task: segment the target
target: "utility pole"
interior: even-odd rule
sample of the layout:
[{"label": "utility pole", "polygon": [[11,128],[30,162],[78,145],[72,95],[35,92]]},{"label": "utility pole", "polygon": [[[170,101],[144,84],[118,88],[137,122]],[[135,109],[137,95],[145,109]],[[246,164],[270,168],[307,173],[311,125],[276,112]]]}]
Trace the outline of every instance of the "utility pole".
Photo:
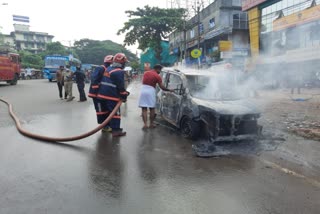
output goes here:
[{"label": "utility pole", "polygon": [[[200,15],[201,5],[202,7],[203,3],[200,4],[199,0],[196,1],[198,2],[195,2],[195,6],[192,6],[192,7],[194,10],[196,14],[197,18],[197,27],[198,31],[197,44],[197,48],[200,50],[201,35],[200,30],[201,23],[200,20]],[[198,69],[200,69],[200,56],[198,59]]]},{"label": "utility pole", "polygon": [[200,49],[200,44],[201,38],[200,33],[201,35],[200,30],[200,7],[199,2],[197,2],[198,6],[197,4],[197,18],[198,32],[198,49]]},{"label": "utility pole", "polygon": [[183,37],[184,43],[183,41],[184,49],[184,60],[186,64],[187,52],[187,28],[186,24],[187,20],[186,22],[186,16],[184,19],[183,35],[184,39]]}]

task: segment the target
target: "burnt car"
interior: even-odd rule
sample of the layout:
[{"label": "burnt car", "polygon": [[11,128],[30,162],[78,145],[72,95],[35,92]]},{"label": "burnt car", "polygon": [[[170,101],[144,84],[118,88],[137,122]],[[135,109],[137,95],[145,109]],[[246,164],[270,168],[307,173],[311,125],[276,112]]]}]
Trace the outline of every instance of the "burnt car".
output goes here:
[{"label": "burnt car", "polygon": [[174,92],[168,92],[158,89],[157,96],[157,113],[165,120],[180,129],[182,136],[195,140],[201,137],[207,138],[214,142],[219,141],[252,140],[257,139],[261,132],[262,127],[258,124],[258,120],[260,113],[255,104],[250,101],[246,96],[245,90],[237,85],[237,76],[232,73],[197,70],[193,71],[181,71],[168,68],[164,68],[161,73],[164,85],[168,88],[174,89]]}]

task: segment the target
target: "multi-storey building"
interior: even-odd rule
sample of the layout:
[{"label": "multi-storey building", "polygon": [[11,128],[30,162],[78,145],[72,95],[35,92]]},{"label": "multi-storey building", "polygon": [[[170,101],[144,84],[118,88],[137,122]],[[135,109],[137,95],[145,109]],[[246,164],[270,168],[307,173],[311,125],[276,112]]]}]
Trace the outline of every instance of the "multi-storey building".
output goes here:
[{"label": "multi-storey building", "polygon": [[16,50],[26,50],[33,53],[37,53],[45,50],[46,48],[46,44],[51,43],[54,36],[50,35],[47,33],[30,31],[29,26],[27,25],[18,24],[14,24],[14,31],[10,33],[10,37],[9,35],[5,35],[5,43],[9,44],[10,46],[14,46]]},{"label": "multi-storey building", "polygon": [[277,72],[274,76],[279,76],[279,72],[283,71],[284,83],[289,79],[299,79],[300,84],[305,84],[316,79],[315,73],[319,72],[320,68],[320,0],[243,0],[243,10],[248,11],[249,21],[250,43],[251,54],[252,58],[250,67],[257,69],[267,67],[265,70]]},{"label": "multi-storey building", "polygon": [[203,51],[201,58],[203,59],[207,56],[214,56],[219,55],[225,50],[221,50],[221,41],[228,41],[229,46],[227,51],[234,56],[244,56],[248,55],[249,46],[248,23],[247,12],[242,11],[241,0],[216,0],[201,11],[189,20],[187,21],[186,26],[191,26],[184,31],[175,31],[169,36],[169,40],[172,51],[172,53],[180,55],[181,60],[186,55],[186,60],[191,59],[190,53],[193,49],[198,48]]}]

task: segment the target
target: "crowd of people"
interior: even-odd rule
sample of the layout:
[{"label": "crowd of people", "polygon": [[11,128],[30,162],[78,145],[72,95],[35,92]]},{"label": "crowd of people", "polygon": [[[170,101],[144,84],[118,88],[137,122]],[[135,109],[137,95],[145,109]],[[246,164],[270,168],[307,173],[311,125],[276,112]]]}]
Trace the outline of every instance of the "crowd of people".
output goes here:
[{"label": "crowd of people", "polygon": [[[71,70],[69,65],[67,65],[66,68],[64,66],[60,66],[58,71],[56,72],[57,84],[59,92],[59,96],[61,100],[66,99],[67,102],[71,101],[75,98],[72,94],[72,90],[74,78],[77,85],[80,97],[78,101],[78,102],[82,102],[87,101],[86,95],[84,90],[85,84],[85,74],[82,72],[80,67],[77,67],[75,72],[73,73]],[[63,87],[64,89],[64,97],[63,94]]]}]

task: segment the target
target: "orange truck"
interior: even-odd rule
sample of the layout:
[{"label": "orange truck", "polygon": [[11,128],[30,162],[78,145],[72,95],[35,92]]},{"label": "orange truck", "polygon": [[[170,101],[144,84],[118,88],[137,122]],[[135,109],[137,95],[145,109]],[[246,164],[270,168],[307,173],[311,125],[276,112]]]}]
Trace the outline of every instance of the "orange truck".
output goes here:
[{"label": "orange truck", "polygon": [[11,85],[16,85],[18,81],[20,75],[21,63],[21,59],[19,55],[19,54],[7,52],[0,52],[0,81],[5,81]]}]

